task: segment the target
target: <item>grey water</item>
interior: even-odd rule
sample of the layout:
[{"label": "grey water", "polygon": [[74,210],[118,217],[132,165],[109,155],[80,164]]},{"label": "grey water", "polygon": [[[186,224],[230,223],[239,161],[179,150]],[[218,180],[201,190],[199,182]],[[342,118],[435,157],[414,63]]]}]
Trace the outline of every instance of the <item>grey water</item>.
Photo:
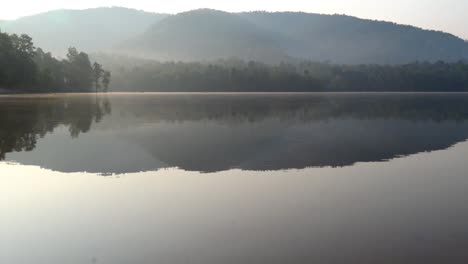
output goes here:
[{"label": "grey water", "polygon": [[0,263],[32,263],[39,264],[62,263],[246,263],[466,263],[468,259],[468,168],[468,94],[400,94],[396,93],[304,94],[155,94],[143,94],[7,96],[0,97],[0,238]]}]

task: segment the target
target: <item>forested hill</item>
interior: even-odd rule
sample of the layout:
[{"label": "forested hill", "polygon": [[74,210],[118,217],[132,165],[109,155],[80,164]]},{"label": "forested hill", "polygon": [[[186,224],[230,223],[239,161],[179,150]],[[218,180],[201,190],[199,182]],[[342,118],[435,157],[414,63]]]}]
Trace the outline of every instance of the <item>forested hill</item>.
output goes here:
[{"label": "forested hill", "polygon": [[240,13],[243,18],[272,33],[278,38],[278,45],[285,49],[289,55],[318,61],[330,61],[334,63],[363,64],[375,63],[382,64],[391,64],[408,63],[418,61],[433,61],[442,60],[448,62],[452,62],[468,57],[468,44],[460,38],[448,33],[426,30],[411,26],[379,21],[361,19],[342,15],[327,15],[285,12],[273,13],[260,12]]},{"label": "forested hill", "polygon": [[438,61],[453,62],[468,58],[468,44],[460,38],[450,34],[387,22],[368,20],[342,15],[327,15],[292,12],[260,12],[230,13],[206,9],[195,10],[174,15],[158,14],[123,8],[97,8],[84,10],[63,10],[53,11],[0,24],[3,31],[20,34],[25,33],[31,35],[38,45],[58,56],[63,56],[70,45],[91,52],[104,51],[161,60],[208,60],[233,57],[270,63],[299,60],[327,61],[338,64],[400,64],[418,61]]},{"label": "forested hill", "polygon": [[124,44],[123,48],[131,53],[141,54],[161,60],[213,60],[233,57],[270,62],[279,62],[286,59],[286,55],[277,41],[277,36],[261,28],[236,14],[213,10],[204,9],[182,13],[168,17],[153,25],[142,35]]},{"label": "forested hill", "polygon": [[120,42],[136,36],[142,33],[150,26],[166,16],[166,15],[152,13],[131,9],[116,7],[109,8],[98,8],[82,10],[57,10],[26,17],[10,21],[0,22],[0,26],[3,32],[20,34],[24,33],[30,35],[34,40],[36,45],[41,47],[45,50],[51,51],[55,56],[65,56],[69,47],[73,46],[90,52],[106,50]]},{"label": "forested hill", "polygon": [[419,28],[386,22],[366,20],[342,15],[325,15],[288,12],[278,13],[256,12],[233,14],[214,10],[200,9],[168,17],[156,23],[142,35],[127,44],[127,49],[142,53],[157,59],[167,59],[167,55],[177,59],[195,60],[228,57],[232,56],[244,59],[260,59],[268,63],[267,58],[274,61],[283,60],[285,54],[289,57],[344,64],[397,64],[418,61],[435,61],[440,60],[452,62],[468,57],[468,44],[463,40],[448,33],[424,30]]}]

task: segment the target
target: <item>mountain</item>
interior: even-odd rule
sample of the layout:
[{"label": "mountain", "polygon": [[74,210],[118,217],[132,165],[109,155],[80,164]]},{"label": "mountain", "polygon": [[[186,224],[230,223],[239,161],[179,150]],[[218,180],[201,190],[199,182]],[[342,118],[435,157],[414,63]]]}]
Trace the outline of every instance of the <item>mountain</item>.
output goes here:
[{"label": "mountain", "polygon": [[287,57],[348,64],[375,63],[384,64],[395,64],[419,61],[455,61],[468,57],[468,44],[463,40],[451,34],[421,29],[416,27],[386,22],[361,19],[342,15],[327,15],[291,12],[261,12],[229,13],[212,10],[201,9],[168,17],[155,24],[142,35],[127,44],[127,51],[139,51],[148,56],[153,56],[159,59],[189,59],[196,60],[235,56],[240,58],[277,60]]},{"label": "mountain", "polygon": [[135,53],[164,60],[210,60],[229,57],[237,57],[247,59],[253,59],[265,61],[282,60],[285,56],[281,47],[277,45],[276,36],[252,23],[236,14],[207,9],[201,9],[182,13],[168,17],[154,24],[142,35],[125,43],[122,48],[128,52]]},{"label": "mountain", "polygon": [[66,50],[71,46],[90,52],[104,50],[127,39],[134,37],[143,32],[151,25],[168,15],[152,13],[131,9],[116,7],[110,7],[108,8],[98,8],[82,10],[57,10],[26,17],[6,22],[2,26],[2,30],[11,33],[26,33],[33,37],[36,46],[43,48],[44,50],[51,51],[56,55],[62,56],[66,54]]},{"label": "mountain", "polygon": [[125,8],[114,7],[82,10],[58,10],[5,22],[0,22],[1,29],[10,33],[27,33],[33,37],[36,45],[57,55],[63,56],[70,45],[89,52],[98,52],[117,53],[149,59],[170,60],[211,60],[230,57],[274,63],[282,61],[307,59],[317,61],[325,61],[341,64],[399,64],[417,61],[428,61],[433,62],[439,60],[450,62],[468,58],[468,43],[460,38],[447,33],[387,22],[362,19],[343,15],[328,15],[294,12],[255,12],[233,13],[207,9],[200,9],[173,15],[151,13]]},{"label": "mountain", "polygon": [[322,61],[328,60],[337,63],[403,63],[417,61],[434,61],[438,60],[453,61],[468,57],[468,44],[463,40],[453,35],[446,33],[422,29],[415,27],[387,22],[361,19],[354,17],[342,15],[327,15],[291,12],[278,12],[274,13],[260,12],[240,13],[240,16],[254,24],[276,35],[280,46],[286,49],[290,56]]}]

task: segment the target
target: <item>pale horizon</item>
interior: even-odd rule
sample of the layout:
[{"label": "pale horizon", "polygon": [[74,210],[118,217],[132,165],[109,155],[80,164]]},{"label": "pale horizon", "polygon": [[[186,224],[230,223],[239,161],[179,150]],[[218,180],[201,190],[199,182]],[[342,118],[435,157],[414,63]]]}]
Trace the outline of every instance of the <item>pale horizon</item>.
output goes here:
[{"label": "pale horizon", "polygon": [[157,1],[151,2],[140,0],[130,2],[121,0],[99,0],[95,1],[85,0],[77,2],[66,2],[55,0],[44,1],[18,0],[3,7],[0,11],[0,20],[12,20],[49,11],[61,9],[74,9],[78,10],[102,7],[125,7],[150,12],[174,14],[191,10],[203,8],[215,9],[230,12],[257,11],[285,11],[330,14],[342,14],[367,19],[386,21],[409,25],[431,30],[444,31],[468,40],[468,31],[465,10],[468,10],[468,2],[463,3],[456,0],[448,0],[443,2],[432,0],[397,0],[389,2],[366,0],[333,0],[325,2],[312,0],[307,2],[298,0],[282,1],[251,1],[241,0],[234,3],[210,0],[196,1],[171,1],[170,3]]}]

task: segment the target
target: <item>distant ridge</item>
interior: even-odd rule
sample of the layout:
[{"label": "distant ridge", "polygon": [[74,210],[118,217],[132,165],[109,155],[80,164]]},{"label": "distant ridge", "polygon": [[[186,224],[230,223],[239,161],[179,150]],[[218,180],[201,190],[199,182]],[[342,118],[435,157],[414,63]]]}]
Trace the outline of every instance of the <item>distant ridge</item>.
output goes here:
[{"label": "distant ridge", "polygon": [[426,30],[412,26],[398,24],[390,22],[362,19],[355,17],[343,15],[329,15],[294,12],[247,12],[239,15],[255,24],[276,34],[281,45],[292,56],[322,61],[330,61],[336,63],[349,63],[353,64],[368,63],[405,63],[417,61],[455,61],[468,57],[468,45],[464,40],[451,34],[438,31]]},{"label": "distant ridge", "polygon": [[35,39],[38,45],[58,55],[64,55],[68,46],[75,46],[89,52],[123,53],[127,55],[162,60],[209,60],[234,57],[271,63],[277,63],[284,60],[299,60],[304,59],[341,64],[402,64],[418,61],[434,62],[439,60],[452,62],[468,58],[468,42],[452,34],[388,22],[369,20],[343,15],[327,15],[298,12],[253,12],[231,13],[209,9],[200,9],[173,15],[152,13],[125,8],[112,7],[81,10],[56,10],[3,23],[2,30],[12,33],[28,33]]},{"label": "distant ridge", "polygon": [[326,15],[291,12],[283,12],[269,13],[265,12],[229,13],[212,10],[201,9],[170,16],[160,21],[132,42],[127,42],[127,50],[137,51],[161,59],[171,58],[193,60],[218,58],[223,57],[257,58],[251,55],[252,51],[263,51],[268,54],[256,55],[264,58],[270,54],[270,60],[287,57],[348,64],[397,64],[418,61],[433,61],[442,60],[452,62],[468,57],[468,45],[464,40],[447,33],[425,30],[419,28],[387,22],[367,20],[341,15]]},{"label": "distant ridge", "polygon": [[279,61],[287,56],[276,42],[275,36],[260,28],[256,25],[236,14],[210,9],[199,9],[170,16],[154,24],[144,33],[135,39],[128,42],[124,45],[129,51],[142,54],[164,60],[209,60],[232,57],[265,61]]},{"label": "distant ridge", "polygon": [[146,28],[168,15],[147,12],[138,10],[120,7],[103,7],[81,10],[56,10],[25,17],[9,21],[3,23],[2,30],[11,33],[26,33],[32,36],[37,45],[57,55],[64,55],[69,46],[74,46],[78,48],[89,52],[96,51],[105,50],[112,46],[129,38],[135,37],[145,31]]}]

